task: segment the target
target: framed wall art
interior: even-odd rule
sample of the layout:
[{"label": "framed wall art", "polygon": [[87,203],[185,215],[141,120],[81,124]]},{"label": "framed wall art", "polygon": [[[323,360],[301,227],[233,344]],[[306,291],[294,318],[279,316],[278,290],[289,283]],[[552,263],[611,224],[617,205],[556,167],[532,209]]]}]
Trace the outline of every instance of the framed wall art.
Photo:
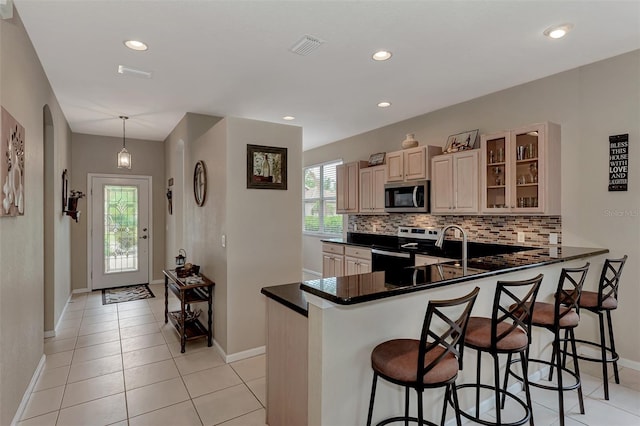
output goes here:
[{"label": "framed wall art", "polygon": [[270,189],[287,190],[287,148],[252,145],[247,144],[247,188],[256,189]]},{"label": "framed wall art", "polygon": [[449,136],[446,144],[444,150],[445,153],[449,153],[461,151],[475,148],[478,137],[479,130],[476,129]]},{"label": "framed wall art", "polygon": [[25,130],[23,126],[3,108],[1,108],[0,134],[2,137],[0,140],[0,184],[2,203],[0,210],[0,216],[13,216],[24,215],[25,190],[24,186],[25,162]]}]

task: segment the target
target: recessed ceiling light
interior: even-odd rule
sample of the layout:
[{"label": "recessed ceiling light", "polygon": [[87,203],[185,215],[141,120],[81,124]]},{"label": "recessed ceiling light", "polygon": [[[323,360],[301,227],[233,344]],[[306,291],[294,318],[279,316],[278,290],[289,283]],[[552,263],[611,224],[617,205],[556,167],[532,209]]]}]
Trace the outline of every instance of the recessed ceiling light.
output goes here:
[{"label": "recessed ceiling light", "polygon": [[372,59],[376,61],[385,61],[391,58],[392,54],[391,52],[383,50],[381,50],[376,52],[372,55]]},{"label": "recessed ceiling light", "polygon": [[290,121],[295,119],[295,117],[293,116],[283,116],[285,117],[281,117],[285,120]]},{"label": "recessed ceiling light", "polygon": [[377,104],[377,106],[381,108],[385,108],[391,106],[391,103],[387,101],[384,101]]},{"label": "recessed ceiling light", "polygon": [[149,47],[143,42],[135,40],[128,40],[124,41],[124,43],[127,48],[138,51],[146,51]]},{"label": "recessed ceiling light", "polygon": [[542,33],[546,36],[550,38],[557,39],[564,37],[574,26],[569,23],[565,23],[565,24],[549,27]]}]

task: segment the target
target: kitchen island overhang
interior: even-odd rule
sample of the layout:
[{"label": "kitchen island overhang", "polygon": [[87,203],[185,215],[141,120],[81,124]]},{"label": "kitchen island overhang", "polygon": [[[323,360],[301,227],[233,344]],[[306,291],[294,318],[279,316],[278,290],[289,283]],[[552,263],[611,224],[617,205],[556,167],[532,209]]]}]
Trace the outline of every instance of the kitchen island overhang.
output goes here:
[{"label": "kitchen island overhang", "polygon": [[[359,276],[307,281],[299,285],[308,303],[307,318],[300,317],[307,321],[307,341],[298,343],[306,348],[308,366],[306,379],[308,408],[307,425],[348,425],[365,423],[372,375],[370,364],[370,353],[378,343],[395,338],[418,338],[428,301],[454,298],[467,293],[477,286],[481,288],[472,316],[488,316],[491,311],[496,281],[526,279],[541,273],[545,276],[537,300],[552,300],[562,267],[579,267],[591,261],[591,269],[584,288],[596,288],[599,271],[609,250],[568,247],[552,247],[531,250],[528,259],[514,258],[513,254],[481,258],[485,268],[481,273],[473,270],[464,275],[446,279],[433,279],[432,268],[421,276],[432,280],[404,286],[385,286],[384,273],[363,274]],[[403,412],[404,394],[397,386],[379,382],[373,422]],[[543,331],[535,331],[530,354],[535,358],[550,358],[552,337]],[[443,395],[437,392],[425,392],[424,401],[428,418],[439,418]],[[476,358],[467,355],[457,381],[462,383],[475,381]],[[473,405],[472,395],[461,395],[461,408],[466,409]],[[267,364],[276,352],[267,341]],[[268,328],[281,329],[287,326],[268,320]],[[492,381],[492,371],[483,372],[483,380]],[[478,266],[478,257],[470,260],[470,266]],[[281,301],[270,298],[269,302],[285,306]],[[415,408],[415,396],[412,396],[412,412]],[[268,389],[274,385],[267,376]],[[269,287],[262,292],[269,297]],[[277,408],[267,406],[267,412]],[[449,419],[454,414],[449,410]]]}]

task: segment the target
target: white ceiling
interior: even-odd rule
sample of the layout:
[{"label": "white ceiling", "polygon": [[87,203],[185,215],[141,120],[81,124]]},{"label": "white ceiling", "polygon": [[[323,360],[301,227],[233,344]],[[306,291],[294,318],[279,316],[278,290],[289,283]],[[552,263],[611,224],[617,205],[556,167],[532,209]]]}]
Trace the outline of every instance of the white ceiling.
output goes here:
[{"label": "white ceiling", "polygon": [[[640,1],[372,1],[347,1],[81,0],[14,0],[56,95],[73,132],[113,136],[122,136],[121,114],[129,115],[126,137],[163,140],[187,112],[248,118],[283,123],[282,116],[293,115],[297,120],[287,123],[302,126],[305,150],[548,75],[640,48]],[[309,56],[294,55],[288,49],[306,33],[327,41]],[[546,27],[568,21],[576,28],[562,40],[550,40],[541,34]],[[154,73],[151,79],[122,76],[116,73],[119,64]],[[148,52],[133,52],[121,43],[128,39],[142,40],[150,46]],[[381,48],[393,51],[392,60],[374,63],[370,54]],[[375,105],[383,99],[392,102],[391,108],[381,109]]]}]

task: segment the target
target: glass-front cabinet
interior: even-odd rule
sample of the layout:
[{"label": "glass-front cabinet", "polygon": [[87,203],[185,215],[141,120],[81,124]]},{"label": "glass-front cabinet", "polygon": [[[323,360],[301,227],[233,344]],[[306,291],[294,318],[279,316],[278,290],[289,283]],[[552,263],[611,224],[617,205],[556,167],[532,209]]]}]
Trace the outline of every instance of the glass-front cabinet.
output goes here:
[{"label": "glass-front cabinet", "polygon": [[481,171],[482,203],[481,209],[484,213],[507,214],[546,214],[551,215],[560,214],[560,127],[552,123],[541,123],[507,131],[485,135],[481,137],[482,173]]}]

